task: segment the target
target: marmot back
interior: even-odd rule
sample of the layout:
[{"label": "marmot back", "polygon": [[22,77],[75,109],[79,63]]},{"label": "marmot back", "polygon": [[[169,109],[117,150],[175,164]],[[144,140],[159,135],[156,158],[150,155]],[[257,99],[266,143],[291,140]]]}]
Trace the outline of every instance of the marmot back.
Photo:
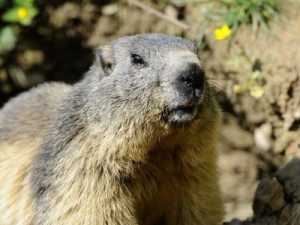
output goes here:
[{"label": "marmot back", "polygon": [[197,48],[195,44],[185,39],[158,34],[144,34],[121,38],[97,49],[96,58],[83,80],[71,87],[63,84],[51,84],[43,85],[11,100],[0,112],[0,180],[4,185],[0,185],[0,225],[11,225],[19,223],[26,225],[63,225],[67,224],[98,225],[184,225],[216,225],[222,222],[223,210],[218,181],[216,144],[221,115],[204,72],[203,66],[197,55]]}]

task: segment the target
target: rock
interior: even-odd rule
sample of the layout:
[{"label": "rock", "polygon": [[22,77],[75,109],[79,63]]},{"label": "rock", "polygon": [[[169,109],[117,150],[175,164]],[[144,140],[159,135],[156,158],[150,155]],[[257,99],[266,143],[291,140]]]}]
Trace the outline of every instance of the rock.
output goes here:
[{"label": "rock", "polygon": [[286,225],[287,221],[289,221],[292,215],[292,206],[290,205],[286,205],[288,206],[285,206],[281,212],[278,223],[280,225]]},{"label": "rock", "polygon": [[246,221],[242,221],[234,219],[230,222],[225,223],[222,225],[300,225],[300,158],[295,158],[281,169],[275,173],[275,177],[271,178],[264,178],[259,184],[255,194],[253,206],[254,216]]},{"label": "rock", "polygon": [[300,204],[295,204],[297,205],[288,205],[282,210],[278,221],[278,225],[299,225],[300,223]]},{"label": "rock", "polygon": [[284,197],[283,187],[280,185],[276,178],[264,178],[259,185],[256,191],[254,199],[253,208],[253,209],[255,216],[270,215],[275,212],[280,210],[284,205],[285,204]]},{"label": "rock", "polygon": [[277,220],[276,216],[266,216],[268,217],[264,217],[254,220],[254,222],[247,224],[244,225],[279,225],[277,221]]},{"label": "rock", "polygon": [[298,224],[296,225],[300,224],[300,204],[295,204],[292,209],[292,214],[291,218],[290,222],[291,220],[291,225],[295,225]]},{"label": "rock", "polygon": [[279,181],[279,182],[283,184],[284,188],[284,191],[287,197],[293,204],[298,203],[300,203],[300,159],[296,158],[295,158],[283,168],[278,171],[275,175]]}]

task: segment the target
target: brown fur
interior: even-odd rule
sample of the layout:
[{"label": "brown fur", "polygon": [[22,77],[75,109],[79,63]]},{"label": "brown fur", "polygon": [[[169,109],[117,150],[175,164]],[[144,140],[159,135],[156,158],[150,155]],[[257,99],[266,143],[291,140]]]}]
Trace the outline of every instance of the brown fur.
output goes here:
[{"label": "brown fur", "polygon": [[[44,165],[38,155],[40,150],[51,136],[61,135],[53,124],[58,118],[54,116],[60,106],[69,102],[69,97],[75,95],[68,85],[54,84],[40,87],[8,103],[0,113],[0,129],[7,130],[4,137],[0,137],[0,179],[5,185],[0,187],[0,225],[24,224],[63,225],[67,224],[98,225],[136,225],[140,224],[151,225],[165,224],[172,225],[217,225],[221,223],[223,212],[218,182],[216,145],[221,115],[207,83],[205,95],[198,118],[192,123],[181,128],[171,126],[158,121],[163,105],[150,109],[127,102],[122,114],[115,116],[114,112],[124,108],[121,102],[106,102],[107,108],[111,109],[111,118],[100,124],[93,122],[78,131],[59,153],[49,175],[42,181],[50,185],[47,193],[43,189],[31,190],[37,178],[31,178],[32,170],[38,171]],[[8,119],[11,112],[15,113],[19,119]],[[156,99],[161,98],[161,92],[150,90],[157,94]],[[22,101],[27,104],[13,108]],[[5,123],[15,123],[10,125]]]}]

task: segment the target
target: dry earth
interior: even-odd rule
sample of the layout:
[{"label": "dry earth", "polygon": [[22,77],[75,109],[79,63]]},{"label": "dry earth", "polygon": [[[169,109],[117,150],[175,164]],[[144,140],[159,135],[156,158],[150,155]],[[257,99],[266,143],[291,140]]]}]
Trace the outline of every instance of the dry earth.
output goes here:
[{"label": "dry earth", "polygon": [[[250,27],[242,27],[229,49],[226,41],[213,41],[213,30],[220,25],[223,21],[210,23],[206,28],[199,24],[199,19],[206,6],[199,3],[183,5],[155,4],[147,1],[148,5],[161,11],[173,19],[180,19],[191,27],[191,31],[185,31],[176,26],[123,1],[117,4],[96,3],[96,1],[54,1],[36,0],[40,13],[33,25],[24,30],[21,35],[24,44],[15,51],[2,58],[4,65],[0,70],[0,85],[1,103],[17,93],[43,81],[58,80],[72,83],[79,79],[92,60],[92,49],[117,37],[146,32],[157,32],[183,36],[192,39],[196,39],[199,31],[205,31],[208,38],[208,44],[200,54],[206,66],[207,73],[211,81],[217,88],[217,95],[224,112],[224,120],[219,145],[221,154],[220,159],[221,183],[223,189],[228,221],[235,217],[241,220],[232,220],[231,225],[246,224],[245,220],[250,217],[247,224],[256,225],[267,225],[268,217],[277,218],[270,224],[276,225],[278,218],[284,218],[299,209],[299,205],[294,204],[285,188],[284,180],[277,170],[287,163],[295,156],[300,156],[300,137],[299,133],[300,115],[300,32],[298,28],[300,23],[300,16],[297,3],[286,2],[282,8],[281,15],[271,26],[272,34],[268,35],[261,31],[256,39],[252,38]],[[252,220],[252,200],[260,180],[263,180],[257,192],[264,193],[264,187],[274,186],[279,188],[273,191],[284,197],[280,204],[270,211],[264,209],[264,204],[259,193],[254,201],[255,215]],[[237,93],[235,86],[245,84],[250,81],[253,70],[260,70],[260,76],[255,82],[263,87],[264,95],[256,100],[247,92]]]}]

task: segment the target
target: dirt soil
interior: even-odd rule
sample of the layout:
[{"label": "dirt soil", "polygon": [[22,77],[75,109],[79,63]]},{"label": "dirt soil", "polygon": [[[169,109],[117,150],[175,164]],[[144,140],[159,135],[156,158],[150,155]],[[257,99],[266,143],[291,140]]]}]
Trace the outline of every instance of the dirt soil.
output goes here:
[{"label": "dirt soil", "polygon": [[[286,3],[282,8],[281,15],[271,26],[272,33],[268,35],[263,32],[259,33],[256,39],[251,38],[251,28],[245,26],[240,30],[229,48],[227,40],[221,41],[216,41],[212,39],[214,29],[221,25],[221,22],[212,22],[205,29],[199,25],[199,18],[201,13],[206,7],[204,3],[198,3],[183,5],[175,5],[163,3],[145,2],[149,6],[161,11],[171,18],[180,20],[192,28],[187,31],[128,3],[124,0],[117,3],[84,0],[80,1],[54,1],[36,0],[40,12],[32,26],[24,29],[20,35],[21,41],[17,49],[1,59],[4,65],[0,69],[0,105],[16,94],[44,81],[62,81],[70,83],[76,82],[88,68],[93,58],[93,49],[98,46],[118,37],[139,33],[158,32],[181,36],[196,40],[199,32],[204,30],[208,38],[206,47],[200,52],[200,56],[203,60],[210,81],[216,88],[216,94],[224,112],[224,120],[219,141],[221,181],[227,214],[225,220],[229,221],[237,217],[231,224],[237,224],[253,215],[252,202],[258,184],[263,178],[270,177],[280,168],[287,163],[295,156],[300,157],[300,134],[299,130],[300,118],[300,32],[298,28],[300,23],[300,15],[295,3]],[[253,71],[260,71],[260,77],[254,81],[263,88],[264,96],[257,98],[252,97],[249,91],[237,91],[237,85],[241,86],[250,81]],[[256,225],[266,225],[260,221]]]}]

